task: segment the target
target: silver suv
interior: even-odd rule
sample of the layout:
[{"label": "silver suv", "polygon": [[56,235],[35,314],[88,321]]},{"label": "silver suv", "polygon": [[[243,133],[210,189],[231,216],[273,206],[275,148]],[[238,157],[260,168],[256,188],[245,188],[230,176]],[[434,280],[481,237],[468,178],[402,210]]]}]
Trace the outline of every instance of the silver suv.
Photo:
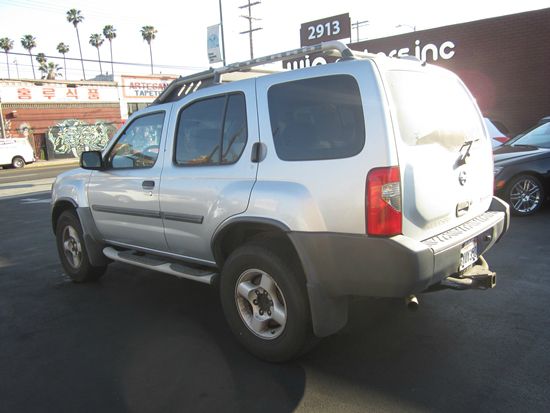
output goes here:
[{"label": "silver suv", "polygon": [[[493,196],[493,166],[491,144],[480,113],[471,95],[456,76],[441,68],[406,59],[358,54],[335,41],[207,71],[173,81],[152,106],[133,115],[102,152],[83,152],[80,168],[58,176],[52,192],[52,222],[63,267],[76,283],[99,278],[110,261],[117,261],[217,286],[226,318],[237,339],[253,354],[270,361],[284,361],[302,354],[316,339],[338,332],[347,322],[349,296],[402,297],[414,306],[416,293],[443,288],[493,288],[496,279],[481,256],[497,242],[509,225],[508,205]],[[280,73],[251,70],[254,65],[324,51],[340,52],[341,59],[336,63]]]}]

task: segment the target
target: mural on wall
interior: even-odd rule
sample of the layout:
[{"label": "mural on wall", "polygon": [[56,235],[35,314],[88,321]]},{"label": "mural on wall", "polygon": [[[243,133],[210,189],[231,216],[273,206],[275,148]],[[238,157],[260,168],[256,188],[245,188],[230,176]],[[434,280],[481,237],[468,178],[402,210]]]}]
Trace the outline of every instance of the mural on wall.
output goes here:
[{"label": "mural on wall", "polygon": [[102,150],[114,134],[116,129],[111,122],[98,121],[93,124],[89,124],[83,121],[76,119],[67,119],[48,129],[47,138],[51,144],[55,157],[60,155],[67,156],[80,157],[81,152],[89,150]]},{"label": "mural on wall", "polygon": [[4,138],[12,138],[14,137],[11,132],[12,126],[12,121],[6,117],[4,120],[4,129],[6,136],[5,134]]}]

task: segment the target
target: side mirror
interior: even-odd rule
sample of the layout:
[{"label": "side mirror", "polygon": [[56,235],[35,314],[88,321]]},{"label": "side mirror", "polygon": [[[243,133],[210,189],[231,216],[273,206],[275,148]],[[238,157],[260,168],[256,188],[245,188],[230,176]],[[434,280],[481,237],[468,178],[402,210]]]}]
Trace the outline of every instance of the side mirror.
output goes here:
[{"label": "side mirror", "polygon": [[80,165],[83,169],[94,170],[102,170],[105,166],[103,162],[102,155],[101,151],[86,151],[82,152],[80,160]]}]

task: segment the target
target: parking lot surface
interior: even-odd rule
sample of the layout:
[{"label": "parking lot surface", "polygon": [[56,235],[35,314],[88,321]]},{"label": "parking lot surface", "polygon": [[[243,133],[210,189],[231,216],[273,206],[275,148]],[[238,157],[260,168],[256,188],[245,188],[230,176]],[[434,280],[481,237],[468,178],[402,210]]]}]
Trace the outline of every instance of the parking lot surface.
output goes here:
[{"label": "parking lot surface", "polygon": [[544,412],[550,405],[550,207],[533,217],[513,219],[511,230],[486,258],[498,275],[497,288],[490,291],[444,291],[419,296],[420,308],[415,314],[407,311],[402,300],[353,300],[347,328],[323,341],[305,357],[290,364],[274,365],[256,360],[237,345],[224,321],[216,289],[207,286],[115,263],[97,284],[75,285],[64,275],[58,260],[49,217],[48,194],[0,200],[1,233],[0,246],[0,412],[68,411],[73,412],[179,412],[184,411],[341,412],[370,411],[463,412],[467,411]]}]

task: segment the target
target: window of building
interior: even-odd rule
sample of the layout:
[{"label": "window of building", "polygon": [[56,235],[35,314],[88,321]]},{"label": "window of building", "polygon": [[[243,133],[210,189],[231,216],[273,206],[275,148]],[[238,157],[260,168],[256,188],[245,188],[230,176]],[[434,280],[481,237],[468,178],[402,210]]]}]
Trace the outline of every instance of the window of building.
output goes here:
[{"label": "window of building", "polygon": [[129,103],[127,104],[128,112],[128,116],[132,115],[133,113],[137,111],[145,108],[149,106],[149,103],[145,103],[141,102],[142,103]]},{"label": "window of building", "polygon": [[334,75],[288,82],[272,86],[268,92],[270,120],[275,147],[279,159],[290,161],[336,159],[354,156],[362,150],[365,142],[365,129],[361,98],[358,85],[354,78],[348,75]]},{"label": "window of building", "polygon": [[246,145],[247,137],[246,105],[244,95],[240,94],[232,94],[198,101],[183,109],[179,116],[176,140],[175,157],[176,163],[180,165],[204,165],[227,164],[235,163],[240,157]]}]

